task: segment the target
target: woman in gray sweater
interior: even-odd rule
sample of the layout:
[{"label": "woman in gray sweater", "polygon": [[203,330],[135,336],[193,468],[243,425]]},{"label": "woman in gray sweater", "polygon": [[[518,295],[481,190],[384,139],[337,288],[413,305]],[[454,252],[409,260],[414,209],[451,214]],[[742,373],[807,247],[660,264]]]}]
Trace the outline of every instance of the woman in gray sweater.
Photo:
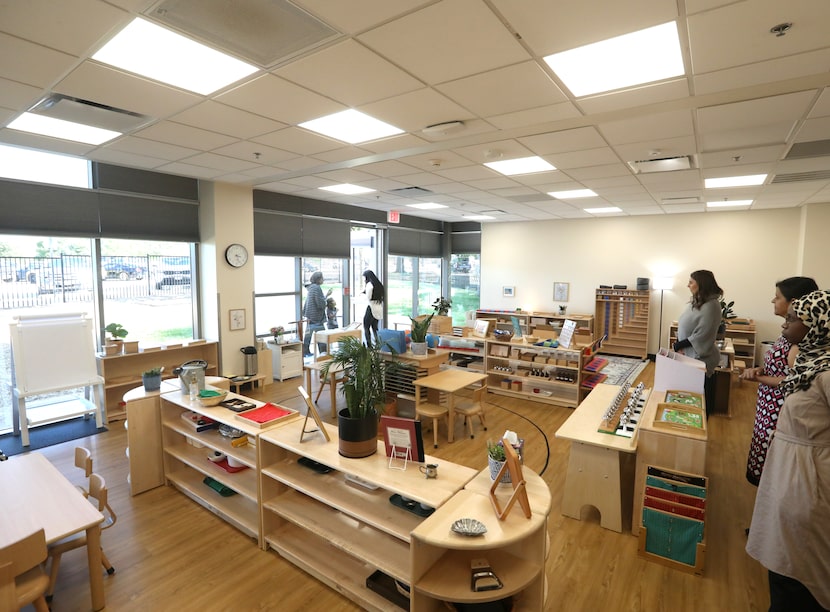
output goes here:
[{"label": "woman in gray sweater", "polygon": [[698,270],[691,273],[688,285],[691,295],[688,309],[683,312],[678,321],[678,339],[673,348],[678,352],[682,351],[686,355],[704,362],[706,369],[704,388],[707,414],[711,412],[714,405],[714,380],[712,376],[719,363],[720,357],[719,350],[715,343],[722,318],[719,300],[724,292],[718,285],[712,272],[708,270]]}]

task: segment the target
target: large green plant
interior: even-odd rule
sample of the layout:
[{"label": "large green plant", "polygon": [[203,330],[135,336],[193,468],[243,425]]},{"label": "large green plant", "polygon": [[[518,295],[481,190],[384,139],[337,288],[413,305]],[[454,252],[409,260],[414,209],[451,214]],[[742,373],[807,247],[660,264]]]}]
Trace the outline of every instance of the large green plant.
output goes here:
[{"label": "large green plant", "polygon": [[364,345],[361,339],[354,337],[346,337],[339,342],[330,359],[321,367],[321,375],[324,379],[328,377],[330,368],[334,366],[342,367],[344,376],[343,389],[350,418],[364,418],[370,415],[378,415],[382,412],[385,399],[385,377],[400,368],[400,364],[392,358],[383,357],[380,344]]},{"label": "large green plant", "polygon": [[430,315],[417,319],[410,317],[411,323],[411,342],[422,343],[426,342],[426,336],[428,332],[429,326],[434,314],[435,313],[430,314]]}]

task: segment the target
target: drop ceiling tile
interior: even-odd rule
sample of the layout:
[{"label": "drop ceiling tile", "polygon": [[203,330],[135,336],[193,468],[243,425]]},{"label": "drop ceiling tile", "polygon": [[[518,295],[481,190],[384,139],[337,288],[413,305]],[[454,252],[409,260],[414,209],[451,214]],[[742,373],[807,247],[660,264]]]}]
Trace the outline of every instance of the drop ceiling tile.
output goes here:
[{"label": "drop ceiling tile", "polygon": [[225,173],[232,172],[236,172],[257,167],[256,163],[249,161],[245,161],[235,158],[219,155],[212,153],[202,153],[186,159],[185,162],[209,168],[220,170]]},{"label": "drop ceiling tile", "polygon": [[366,181],[376,179],[376,177],[357,169],[345,169],[319,173],[316,175],[320,178],[332,181],[336,183],[346,183],[362,185]]},{"label": "drop ceiling tile", "polygon": [[116,151],[154,158],[167,162],[174,161],[200,153],[197,149],[183,147],[159,141],[131,136],[126,136],[104,145],[99,149]]},{"label": "drop ceiling tile", "polygon": [[35,134],[5,128],[0,130],[0,142],[51,152],[78,156],[83,157],[95,149],[92,145],[42,136]]},{"label": "drop ceiling tile", "polygon": [[[42,94],[42,89],[21,83],[0,78],[0,105],[8,109],[12,110],[19,107],[28,108],[35,104],[40,98]],[[12,113],[17,115],[17,110]]]},{"label": "drop ceiling tile", "polygon": [[813,119],[809,119],[802,124],[797,133],[794,141],[798,143],[830,139],[830,115]]},{"label": "drop ceiling tile", "polygon": [[655,113],[648,116],[632,117],[623,120],[607,122],[599,124],[598,129],[611,145],[634,143],[640,143],[650,140],[664,140],[679,137],[686,137],[694,135],[694,129],[692,112],[688,110],[681,110],[663,113]]},{"label": "drop ceiling tile", "polygon": [[681,204],[679,205],[665,205],[660,208],[667,214],[673,214],[696,213],[705,212],[706,209],[705,204]]},{"label": "drop ceiling tile", "polygon": [[413,166],[396,160],[386,160],[381,162],[365,164],[361,166],[361,170],[368,173],[376,176],[395,177],[399,177],[411,174],[415,169]]},{"label": "drop ceiling tile", "polygon": [[277,164],[289,159],[295,158],[296,154],[290,152],[249,141],[238,141],[225,146],[216,148],[213,152],[222,155],[236,158],[241,160],[250,161],[257,164]]},{"label": "drop ceiling tile", "polygon": [[377,153],[382,154],[415,148],[427,144],[427,141],[423,139],[410,134],[401,134],[401,135],[360,144],[361,148]]},{"label": "drop ceiling tile", "polygon": [[343,147],[344,143],[316,134],[301,128],[290,127],[264,135],[252,138],[253,141],[300,155],[313,155],[324,151],[328,151]]},{"label": "drop ceiling tile", "polygon": [[522,63],[501,68],[439,85],[435,87],[451,99],[480,116],[499,115],[534,107],[553,105],[567,100],[563,93],[536,61],[528,61]]},{"label": "drop ceiling tile", "polygon": [[86,61],[62,80],[53,88],[55,92],[146,115],[158,119],[164,118],[199,102],[201,97],[170,86],[146,79],[136,77],[128,73],[90,61]]},{"label": "drop ceiling tile", "polygon": [[496,162],[533,156],[533,152],[526,148],[516,140],[500,140],[467,147],[460,147],[452,150],[457,154],[475,163],[481,164],[489,162]]},{"label": "drop ceiling tile", "polygon": [[216,100],[225,104],[287,124],[294,125],[344,110],[346,107],[322,96],[271,74],[266,74],[217,96]]},{"label": "drop ceiling tile", "polygon": [[591,166],[598,166],[610,164],[620,161],[612,149],[604,147],[566,153],[556,153],[545,156],[557,169],[564,169],[583,168]]},{"label": "drop ceiling tile", "polygon": [[487,122],[498,128],[504,130],[538,124],[546,124],[567,119],[574,119],[582,117],[582,113],[578,110],[574,104],[568,101],[562,103],[519,111],[502,115],[487,117]]},{"label": "drop ceiling tile", "polygon": [[[77,58],[70,55],[4,34],[0,31],[0,77],[21,83],[43,88],[48,87],[77,62]],[[27,58],[24,63],[19,58]]]},{"label": "drop ceiling tile", "polygon": [[785,143],[789,135],[793,132],[796,121],[777,122],[763,126],[749,127],[737,130],[727,130],[717,131],[701,134],[700,139],[703,152],[759,147]]},{"label": "drop ceiling tile", "polygon": [[321,162],[311,157],[298,157],[280,162],[280,167],[292,172],[301,171],[305,171],[320,166]]},{"label": "drop ceiling tile", "polygon": [[627,162],[632,161],[640,161],[690,155],[692,164],[696,163],[695,151],[697,147],[694,135],[687,136],[669,139],[657,139],[649,141],[615,146],[613,148],[619,157]]},{"label": "drop ceiling tile", "polygon": [[606,142],[594,127],[583,127],[568,130],[554,131],[516,139],[537,155],[544,156],[575,151],[593,149],[606,146]]},{"label": "drop ceiling tile", "polygon": [[225,146],[236,141],[232,137],[171,122],[163,121],[137,131],[134,135],[140,137],[203,151]]},{"label": "drop ceiling tile", "polygon": [[172,116],[171,120],[188,125],[246,139],[278,130],[287,126],[283,123],[276,121],[209,100]]},{"label": "drop ceiling tile", "polygon": [[705,153],[698,156],[699,167],[705,170],[718,167],[731,166],[735,168],[736,173],[745,174],[743,166],[750,164],[769,163],[778,161],[783,157],[786,151],[786,145],[773,145],[762,147],[751,147]]},{"label": "drop ceiling tile", "polygon": [[174,174],[208,180],[214,179],[224,173],[221,170],[190,164],[183,162],[175,162],[158,167],[158,171]]},{"label": "drop ceiling tile", "polygon": [[279,193],[294,194],[304,189],[304,187],[283,182],[278,181],[276,182],[266,183],[257,185],[257,189]]},{"label": "drop ceiling tile", "polygon": [[344,32],[354,34],[412,11],[432,2],[432,0],[351,0],[347,2],[331,2],[331,0],[294,0],[294,4],[302,7],[332,26]]},{"label": "drop ceiling tile", "polygon": [[432,89],[425,88],[359,107],[359,110],[371,116],[391,124],[405,131],[412,132],[418,132],[427,126],[455,120],[467,121],[473,117],[470,112],[443,95]]},{"label": "drop ceiling tile", "polygon": [[663,210],[660,206],[645,206],[628,209],[627,208],[625,212],[629,215],[634,216],[658,215],[663,213]]},{"label": "drop ceiling tile", "polygon": [[168,163],[168,160],[144,156],[113,149],[97,149],[90,154],[90,158],[95,161],[134,168],[139,168],[151,170],[158,168],[164,164]]},{"label": "drop ceiling tile", "polygon": [[529,55],[485,4],[474,0],[455,0],[451,2],[439,2],[376,28],[358,36],[358,40],[385,56],[397,65],[429,84],[444,82],[527,60]]},{"label": "drop ceiling tile", "polygon": [[322,160],[328,163],[334,163],[351,160],[360,160],[370,157],[371,153],[357,147],[351,146],[344,146],[339,148],[314,154],[315,158]]},{"label": "drop ceiling tile", "polygon": [[442,168],[435,171],[435,173],[448,179],[465,182],[473,180],[486,179],[493,178],[499,176],[496,172],[484,166],[478,165],[472,165],[468,166],[455,168]]},{"label": "drop ceiling tile", "polygon": [[686,170],[682,171],[665,172],[649,174],[642,174],[638,175],[639,181],[650,191],[654,193],[667,188],[674,190],[696,190],[703,187],[703,181],[698,170]]},{"label": "drop ceiling tile", "polygon": [[[809,115],[810,119],[830,116],[830,89],[824,88],[820,94],[818,99],[812,109]],[[830,60],[828,60],[827,65],[830,66]],[[828,50],[828,55],[830,55],[830,50]]]},{"label": "drop ceiling tile", "polygon": [[706,107],[697,110],[697,118],[700,131],[705,134],[716,131],[731,130],[759,126],[773,122],[783,123],[787,120],[797,120],[805,117],[811,103],[815,97],[815,91],[805,91],[790,94],[768,97],[742,102]]},{"label": "drop ceiling tile", "polygon": [[679,78],[670,81],[640,86],[626,90],[597,95],[593,97],[580,99],[578,105],[585,112],[591,114],[607,113],[660,102],[665,102],[687,98],[690,94],[687,78]]},{"label": "drop ceiling tile", "polygon": [[629,173],[616,176],[612,176],[588,178],[580,179],[585,186],[594,190],[599,189],[613,189],[615,190],[622,189],[642,190],[642,186],[636,178]]},{"label": "drop ceiling tile", "polygon": [[355,107],[386,98],[423,88],[424,84],[357,42],[353,40],[347,40],[291,63],[275,72],[279,76],[351,107]]}]

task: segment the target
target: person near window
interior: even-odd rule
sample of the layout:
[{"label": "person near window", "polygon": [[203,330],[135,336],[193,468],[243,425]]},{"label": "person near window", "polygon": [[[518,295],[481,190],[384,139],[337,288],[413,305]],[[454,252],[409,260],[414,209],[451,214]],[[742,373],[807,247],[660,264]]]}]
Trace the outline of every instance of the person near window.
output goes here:
[{"label": "person near window", "polygon": [[[326,321],[326,297],[332,293],[331,288],[325,296],[320,286],[323,284],[323,272],[317,271],[311,275],[310,282],[306,287],[307,291],[307,295],[302,315],[308,322],[305,332],[303,342],[303,349],[305,357],[311,356],[310,347],[310,343],[314,332],[324,330]],[[318,343],[318,351],[322,353],[325,349],[325,344]]]},{"label": "person near window", "polygon": [[385,294],[384,286],[372,270],[368,270],[363,273],[363,279],[366,284],[363,292],[369,301],[364,317],[364,332],[367,345],[371,344],[372,331],[374,334],[375,342],[379,343],[378,328],[378,321],[383,318],[383,303],[385,299],[384,292]]},{"label": "person near window", "polygon": [[336,300],[332,297],[328,297],[326,301],[326,315],[327,325],[328,329],[335,329],[338,327],[337,318],[338,309]]},{"label": "person near window", "polygon": [[[745,369],[741,375],[741,379],[758,382],[756,409],[754,427],[747,459],[746,478],[754,486],[758,487],[772,432],[776,429],[776,425],[784,398],[783,391],[779,386],[788,372],[788,357],[794,346],[782,334],[764,356],[764,365]],[[793,300],[819,289],[813,278],[797,276],[785,279],[775,283],[775,295],[772,301],[775,316],[785,317],[790,304]]]},{"label": "person near window", "polygon": [[707,414],[711,412],[715,404],[714,381],[713,375],[720,362],[720,352],[715,342],[722,317],[719,301],[724,291],[719,287],[712,272],[708,270],[698,270],[691,273],[688,285],[691,295],[689,306],[681,315],[678,321],[677,340],[674,345],[674,350],[701,361],[707,366],[704,382],[704,391]]},{"label": "person near window", "polygon": [[798,353],[781,385],[785,398],[764,464],[758,488],[746,552],[769,570],[770,612],[830,610],[830,540],[826,527],[830,522],[830,291],[819,290],[791,301],[781,332],[790,342],[798,345]]}]

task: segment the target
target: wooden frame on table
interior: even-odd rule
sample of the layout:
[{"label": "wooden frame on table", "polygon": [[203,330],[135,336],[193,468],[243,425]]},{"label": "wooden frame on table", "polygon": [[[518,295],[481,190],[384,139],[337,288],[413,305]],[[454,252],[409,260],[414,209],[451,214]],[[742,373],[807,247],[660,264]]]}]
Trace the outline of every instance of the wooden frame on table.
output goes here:
[{"label": "wooden frame on table", "polygon": [[[523,477],[521,464],[515,449],[506,438],[502,440],[505,453],[505,460],[490,489],[489,495],[491,502],[499,520],[504,520],[517,500],[520,504],[526,518],[531,518],[531,511],[526,488],[526,482]],[[509,472],[513,489],[513,492],[503,510],[496,497],[495,492],[500,483],[505,471]]]},{"label": "wooden frame on table", "polygon": [[503,286],[503,297],[515,297],[515,286]]},{"label": "wooden frame on table", "polygon": [[[330,441],[330,437],[322,421],[320,416],[310,398],[306,390],[303,386],[297,386],[298,390],[307,405],[307,409],[300,435],[300,443],[304,442],[304,438],[306,434],[312,434],[319,430],[326,442]],[[318,430],[307,430],[306,428],[309,416],[311,416],[316,424]]]},{"label": "wooden frame on table", "polygon": [[246,327],[246,314],[245,309],[229,309],[229,328],[231,331],[240,330],[244,330]]},{"label": "wooden frame on table", "polygon": [[553,300],[560,302],[565,302],[569,301],[569,283],[565,282],[554,282],[553,287]]}]

